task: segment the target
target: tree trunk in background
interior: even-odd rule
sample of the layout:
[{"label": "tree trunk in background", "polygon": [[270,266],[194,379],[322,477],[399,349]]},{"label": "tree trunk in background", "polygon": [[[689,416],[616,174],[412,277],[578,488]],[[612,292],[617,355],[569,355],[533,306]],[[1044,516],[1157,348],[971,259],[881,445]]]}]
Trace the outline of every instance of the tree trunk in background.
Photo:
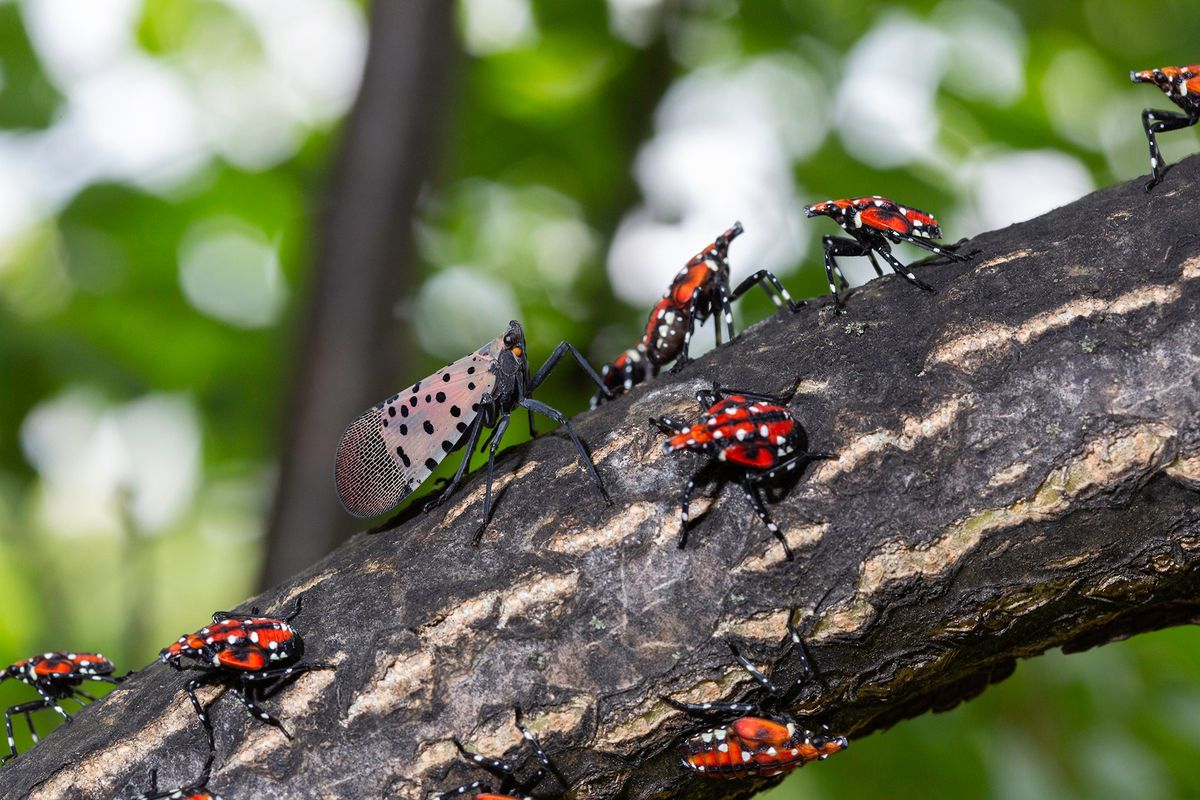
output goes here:
[{"label": "tree trunk in background", "polygon": [[[456,756],[451,735],[492,756],[519,752],[510,709],[518,704],[581,798],[743,797],[773,782],[705,782],[679,767],[677,742],[699,725],[660,700],[661,694],[698,702],[756,698],[754,682],[732,662],[726,643],[734,639],[755,663],[770,663],[781,652],[788,610],[795,608],[827,687],[816,687],[796,706],[855,739],[931,709],[947,709],[1011,673],[1016,660],[1060,646],[1071,652],[1161,627],[1200,621],[1200,243],[1190,198],[1200,192],[1200,156],[1178,164],[1153,194],[1143,192],[1143,179],[1102,190],[1043,217],[981,236],[965,245],[974,261],[917,267],[939,294],[927,294],[892,276],[856,290],[841,317],[824,302],[772,316],[688,366],[574,420],[615,502],[602,504],[561,430],[505,452],[497,465],[498,505],[481,547],[469,545],[481,513],[482,475],[471,475],[455,498],[428,515],[410,509],[387,531],[356,536],[322,561],[252,602],[277,613],[305,596],[298,620],[310,658],[339,668],[302,676],[265,704],[296,735],[293,742],[251,718],[229,693],[211,686],[217,753],[211,788],[228,797],[423,798],[485,776]],[[0,795],[38,800],[130,796],[156,765],[162,786],[176,786],[198,775],[208,747],[183,690],[185,676],[156,663],[0,771]],[[691,509],[696,525],[688,549],[678,551],[680,489],[703,460],[690,454],[665,455],[648,416],[697,417],[694,393],[714,382],[769,393],[796,392],[790,406],[808,427],[813,448],[835,451],[771,508],[798,557],[788,563],[735,487],[701,486]]]},{"label": "tree trunk in background", "polygon": [[348,537],[355,525],[340,507],[333,488],[331,461],[344,426],[365,408],[390,392],[396,375],[405,374],[403,349],[398,346],[394,307],[409,291],[414,278],[412,224],[417,197],[436,160],[437,140],[446,108],[456,47],[453,25],[453,3],[437,0],[381,1],[372,5],[368,56],[362,87],[346,127],[323,210],[306,315],[299,323],[302,339],[281,413],[286,429],[261,582],[268,587],[314,563]]}]

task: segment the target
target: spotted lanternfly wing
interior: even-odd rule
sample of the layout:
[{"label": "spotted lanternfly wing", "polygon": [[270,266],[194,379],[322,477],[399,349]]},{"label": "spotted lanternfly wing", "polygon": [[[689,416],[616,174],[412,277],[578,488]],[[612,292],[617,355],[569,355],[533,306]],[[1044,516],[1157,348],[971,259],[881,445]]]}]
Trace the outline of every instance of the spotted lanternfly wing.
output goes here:
[{"label": "spotted lanternfly wing", "polygon": [[939,224],[933,216],[920,210],[902,206],[882,197],[857,198],[853,201],[862,224],[882,231],[889,231],[908,236],[921,236],[927,238],[941,238],[941,232]]},{"label": "spotted lanternfly wing", "polygon": [[491,396],[495,383],[494,364],[504,346],[503,335],[365,412],[348,426],[338,448],[335,476],[339,498],[348,512],[359,517],[377,516],[393,508],[419,487],[437,466],[461,441],[479,413],[484,395]]}]

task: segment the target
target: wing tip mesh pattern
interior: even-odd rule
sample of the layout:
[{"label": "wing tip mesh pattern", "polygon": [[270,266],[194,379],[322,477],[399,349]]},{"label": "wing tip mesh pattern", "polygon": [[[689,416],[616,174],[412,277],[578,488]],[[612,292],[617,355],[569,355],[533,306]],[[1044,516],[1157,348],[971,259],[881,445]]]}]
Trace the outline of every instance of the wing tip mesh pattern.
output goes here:
[{"label": "wing tip mesh pattern", "polygon": [[345,509],[356,517],[373,517],[390,510],[409,494],[408,481],[389,451],[380,431],[378,409],[369,409],[347,427],[338,448],[335,476],[338,497]]}]

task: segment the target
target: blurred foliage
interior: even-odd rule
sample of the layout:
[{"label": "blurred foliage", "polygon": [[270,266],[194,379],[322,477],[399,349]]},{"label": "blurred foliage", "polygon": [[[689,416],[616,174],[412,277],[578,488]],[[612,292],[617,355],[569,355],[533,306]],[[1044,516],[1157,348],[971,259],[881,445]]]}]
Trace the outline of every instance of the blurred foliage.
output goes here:
[{"label": "blurred foliage", "polygon": [[[248,594],[253,585],[278,444],[288,425],[281,393],[312,253],[314,214],[348,96],[314,75],[357,70],[364,15],[350,0],[307,0],[293,16],[317,19],[321,48],[260,4],[238,0],[106,0],[83,22],[54,18],[55,3],[0,4],[0,362],[0,662],[63,647],[101,650],[123,669],[148,662],[162,645]],[[1154,89],[1127,84],[1129,69],[1196,61],[1192,3],[1065,0],[1061,3],[748,1],[563,3],[548,0],[460,0],[461,37],[468,54],[436,182],[424,194],[417,229],[425,279],[397,302],[398,332],[416,334],[428,373],[520,318],[535,365],[565,338],[602,363],[638,338],[652,299],[683,261],[743,212],[749,233],[732,250],[735,278],[769,264],[799,296],[820,293],[819,222],[795,223],[799,206],[826,197],[879,192],[936,212],[951,239],[1039,212],[1091,188],[1147,172],[1139,109],[1169,105]],[[1190,630],[1173,630],[1081,655],[1044,657],[1022,665],[1015,677],[959,710],[906,722],[786,781],[772,797],[1198,797],[1199,651]],[[570,414],[584,409],[590,391],[568,365],[538,395]],[[653,235],[686,232],[645,264],[618,254],[635,229]],[[1190,130],[1161,137],[1169,162],[1197,149]],[[736,311],[745,325],[771,311],[766,299],[753,295]],[[27,689],[0,685],[0,707],[22,700]],[[744,105],[754,90],[765,93],[763,106]],[[687,102],[715,95],[689,116]],[[771,238],[792,248],[771,254]]]}]

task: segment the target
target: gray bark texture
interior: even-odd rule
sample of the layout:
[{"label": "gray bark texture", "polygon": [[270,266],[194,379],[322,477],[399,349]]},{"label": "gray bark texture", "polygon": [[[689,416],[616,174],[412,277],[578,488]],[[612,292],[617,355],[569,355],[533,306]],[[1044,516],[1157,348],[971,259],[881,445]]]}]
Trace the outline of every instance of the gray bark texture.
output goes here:
[{"label": "gray bark texture", "polygon": [[[1200,188],[1200,157],[1178,164],[1152,194],[1138,180],[1105,189],[1032,221],[979,236],[963,246],[980,254],[968,264],[930,263],[917,271],[939,291],[929,295],[893,276],[855,291],[841,316],[823,300],[776,314],[679,372],[640,386],[628,397],[574,419],[614,500],[601,502],[561,429],[504,452],[497,464],[497,511],[480,547],[469,544],[481,515],[482,475],[474,474],[456,497],[429,515],[413,511],[382,531],[358,535],[320,562],[251,602],[281,613],[303,592],[305,609],[296,622],[312,660],[335,662],[338,670],[306,674],[265,704],[294,732],[294,742],[249,717],[230,693],[216,686],[201,693],[213,706],[218,751],[211,787],[230,800],[241,798],[425,797],[486,776],[457,758],[450,736],[488,755],[521,755],[510,709],[518,704],[581,798],[747,797],[771,781],[733,784],[692,779],[678,764],[677,741],[698,724],[661,701],[660,695],[701,702],[756,697],[754,684],[729,656],[731,639],[758,664],[770,664],[784,650],[786,617],[793,607],[824,680],[794,708],[855,739],[926,711],[948,709],[1010,674],[1016,661],[1058,647],[1073,651],[1200,618],[1200,241],[1190,196]],[[186,676],[154,663],[0,772],[3,797],[104,798],[134,795],[154,765],[165,787],[195,778],[206,757],[206,741],[183,691]],[[788,395],[815,448],[837,452],[837,459],[815,464],[771,510],[798,556],[788,564],[735,485],[696,493],[690,546],[678,551],[680,490],[703,459],[691,454],[665,455],[648,416],[696,417],[695,392],[712,383]],[[553,345],[529,330],[535,363]],[[551,380],[583,380],[566,369]]]}]

